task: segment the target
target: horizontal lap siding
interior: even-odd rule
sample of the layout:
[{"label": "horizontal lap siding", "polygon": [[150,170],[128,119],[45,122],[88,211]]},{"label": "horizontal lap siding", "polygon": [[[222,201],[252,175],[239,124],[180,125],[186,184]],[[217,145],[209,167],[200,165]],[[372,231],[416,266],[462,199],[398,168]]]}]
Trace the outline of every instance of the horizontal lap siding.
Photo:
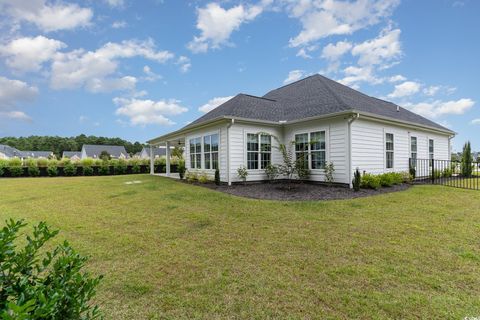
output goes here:
[{"label": "horizontal lap siding", "polygon": [[[417,137],[417,158],[428,159],[428,139],[434,139],[435,143],[435,159],[448,159],[448,145],[449,141],[447,135],[434,134],[424,131],[405,128],[399,126],[389,125],[360,118],[352,123],[351,127],[352,145],[352,170],[358,168],[369,173],[378,174],[391,171],[401,172],[402,171],[408,171],[408,162],[411,154],[410,149],[410,137],[413,136]],[[385,168],[385,133],[394,133],[394,170]]]},{"label": "horizontal lap siding", "polygon": [[[235,123],[230,129],[230,163],[231,171],[230,169],[232,183],[240,181],[237,171],[239,167],[247,167],[246,156],[246,137],[247,133],[256,133],[265,132],[282,139],[282,129],[279,127],[270,127],[258,125],[259,126],[254,125]],[[279,164],[283,163],[281,154],[278,149],[278,144],[275,139],[272,138],[272,148],[271,159],[273,164]],[[265,180],[266,178],[264,170],[249,170],[248,172],[247,181],[256,181]]]},{"label": "horizontal lap siding", "polygon": [[[335,168],[334,177],[334,182],[341,183],[349,183],[348,170],[348,128],[346,119],[338,118],[340,119],[320,120],[312,121],[286,126],[285,131],[285,140],[290,142],[295,140],[295,134],[303,132],[313,132],[321,130],[326,130],[326,154],[327,160],[333,163]],[[310,180],[315,181],[325,181],[324,170],[311,170]]]}]

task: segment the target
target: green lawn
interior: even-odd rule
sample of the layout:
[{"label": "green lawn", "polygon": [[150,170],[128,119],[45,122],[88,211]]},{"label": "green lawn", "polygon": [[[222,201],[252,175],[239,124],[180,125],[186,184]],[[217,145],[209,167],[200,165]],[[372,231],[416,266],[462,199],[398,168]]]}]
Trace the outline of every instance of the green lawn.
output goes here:
[{"label": "green lawn", "polygon": [[[138,176],[0,179],[0,221],[10,218],[25,218],[32,223],[45,220],[62,231],[60,236],[69,239],[76,248],[92,257],[88,267],[92,272],[105,275],[97,299],[108,319],[171,319],[175,318],[232,319],[288,318],[293,319],[461,319],[480,315],[480,192],[439,186],[417,186],[403,192],[353,200],[322,202],[281,202],[244,199],[158,177]],[[142,180],[141,184],[125,185],[130,180]]]}]

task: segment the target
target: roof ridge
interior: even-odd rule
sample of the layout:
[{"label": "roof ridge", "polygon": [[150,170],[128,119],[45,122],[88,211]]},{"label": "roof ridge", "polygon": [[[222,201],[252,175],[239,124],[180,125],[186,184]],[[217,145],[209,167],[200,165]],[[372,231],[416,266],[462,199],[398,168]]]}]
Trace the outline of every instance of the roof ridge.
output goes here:
[{"label": "roof ridge", "polygon": [[320,76],[321,75],[317,73],[312,75],[311,75],[301,79],[295,81],[284,85],[275,89],[268,91],[264,96],[269,94],[269,93],[277,91],[284,88],[295,84],[305,80],[311,78],[318,76]]},{"label": "roof ridge", "polygon": [[278,102],[276,100],[263,97],[253,95],[249,94],[241,93],[237,95],[241,95],[246,96],[254,98],[261,99],[274,102]]},{"label": "roof ridge", "polygon": [[319,74],[318,81],[320,81],[332,95],[337,101],[337,102],[343,106],[348,108],[353,109],[353,108],[348,107],[347,103],[345,103],[345,101],[339,97],[337,93],[331,88],[330,87],[325,81],[326,78],[320,75]]}]

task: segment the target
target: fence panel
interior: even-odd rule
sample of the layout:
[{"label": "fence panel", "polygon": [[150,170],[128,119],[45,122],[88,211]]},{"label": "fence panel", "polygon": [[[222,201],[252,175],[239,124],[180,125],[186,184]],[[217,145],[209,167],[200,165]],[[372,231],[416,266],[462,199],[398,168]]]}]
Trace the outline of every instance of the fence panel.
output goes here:
[{"label": "fence panel", "polygon": [[410,158],[410,172],[414,177],[414,181],[417,183],[421,183],[434,184],[473,190],[480,190],[480,162],[473,161],[465,163],[459,161],[428,159],[414,159]]}]

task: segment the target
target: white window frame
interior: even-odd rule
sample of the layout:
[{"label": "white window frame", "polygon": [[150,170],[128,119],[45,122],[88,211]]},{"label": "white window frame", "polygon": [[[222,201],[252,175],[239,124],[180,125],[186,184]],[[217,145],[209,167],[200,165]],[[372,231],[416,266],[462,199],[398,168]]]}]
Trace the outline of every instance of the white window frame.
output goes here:
[{"label": "white window frame", "polygon": [[[266,168],[262,168],[262,162],[261,158],[263,153],[264,154],[266,153],[270,154],[270,159],[269,164],[272,164],[272,155],[273,139],[271,134],[267,133],[249,132],[245,132],[244,139],[245,139],[244,148],[245,153],[244,162],[245,167],[249,171],[255,172],[256,171],[264,171],[265,169]],[[258,140],[258,150],[256,151],[249,151],[248,148],[248,135],[256,135]],[[250,153],[257,153],[257,169],[249,169],[248,166],[248,154]],[[262,146],[261,139],[262,136],[266,136],[270,137],[270,150],[266,152],[261,150],[261,144]]]},{"label": "white window frame", "polygon": [[[435,159],[435,140],[431,138],[428,138],[428,152],[429,160],[434,159]],[[433,151],[431,153],[430,148],[430,142],[432,142],[432,147]]]},{"label": "white window frame", "polygon": [[[220,160],[219,156],[220,144],[220,134],[218,133],[210,133],[202,136],[202,154],[203,168],[206,170],[210,170],[214,171],[218,168],[219,170],[220,166]],[[213,135],[217,135],[218,139],[217,145],[217,149],[216,151],[212,151],[212,144],[211,139]],[[205,138],[208,138],[206,137],[210,137],[210,151],[205,151]],[[213,154],[217,154],[217,168],[213,168]],[[206,168],[206,159],[205,155],[209,153],[210,163],[210,168]]]},{"label": "white window frame", "polygon": [[[413,159],[418,159],[418,137],[416,136],[410,136],[410,158]],[[414,152],[412,149],[412,139],[415,139],[415,146],[416,150]],[[411,156],[414,154],[415,154],[415,157]]]},{"label": "white window frame", "polygon": [[[293,135],[294,147],[293,145],[294,151],[295,161],[297,161],[296,140],[297,135],[307,134],[307,152],[306,150],[308,165],[308,169],[317,172],[322,172],[326,169],[322,168],[318,168],[312,169],[312,157],[311,152],[321,151],[325,152],[325,166],[329,160],[328,156],[329,156],[328,148],[329,150],[328,139],[328,130],[325,128],[316,128],[311,130],[294,132]],[[325,136],[325,149],[312,150],[311,146],[312,142],[311,135],[312,133],[316,133],[319,132],[324,132]]]},{"label": "white window frame", "polygon": [[[203,155],[202,157],[203,151],[203,136],[199,135],[200,136],[195,136],[189,137],[189,154],[190,168],[191,170],[195,170],[202,169],[203,167]],[[192,148],[192,140],[195,142],[196,139],[200,139],[200,152],[197,152],[196,147],[196,143],[194,143],[194,147],[195,151],[194,153],[191,152]],[[194,155],[195,161],[196,166],[194,168],[192,165],[192,155]],[[197,155],[200,154],[200,163],[201,164],[197,165]]]},{"label": "white window frame", "polygon": [[[392,132],[385,132],[384,137],[385,163],[385,169],[388,170],[394,170],[395,166],[395,134]],[[387,147],[387,135],[391,135],[392,137],[392,143],[393,147],[392,150],[388,150]],[[392,166],[390,167],[388,167],[388,158],[387,154],[390,153],[392,154]]]},{"label": "white window frame", "polygon": [[[187,137],[188,139],[189,146],[188,150],[189,154],[188,154],[190,163],[189,170],[203,170],[208,172],[212,172],[216,170],[217,169],[204,169],[206,168],[205,163],[205,157],[204,138],[208,136],[217,135],[218,135],[218,151],[216,151],[218,154],[218,169],[220,169],[220,159],[221,139],[220,130],[215,130],[217,131],[211,131],[196,135]],[[190,147],[190,141],[193,140],[197,139],[198,137],[200,140],[201,149],[200,153],[194,152],[195,155],[199,154],[201,155],[200,160],[200,164],[198,167],[194,168],[192,167]],[[216,152],[209,152],[210,154]]]}]

